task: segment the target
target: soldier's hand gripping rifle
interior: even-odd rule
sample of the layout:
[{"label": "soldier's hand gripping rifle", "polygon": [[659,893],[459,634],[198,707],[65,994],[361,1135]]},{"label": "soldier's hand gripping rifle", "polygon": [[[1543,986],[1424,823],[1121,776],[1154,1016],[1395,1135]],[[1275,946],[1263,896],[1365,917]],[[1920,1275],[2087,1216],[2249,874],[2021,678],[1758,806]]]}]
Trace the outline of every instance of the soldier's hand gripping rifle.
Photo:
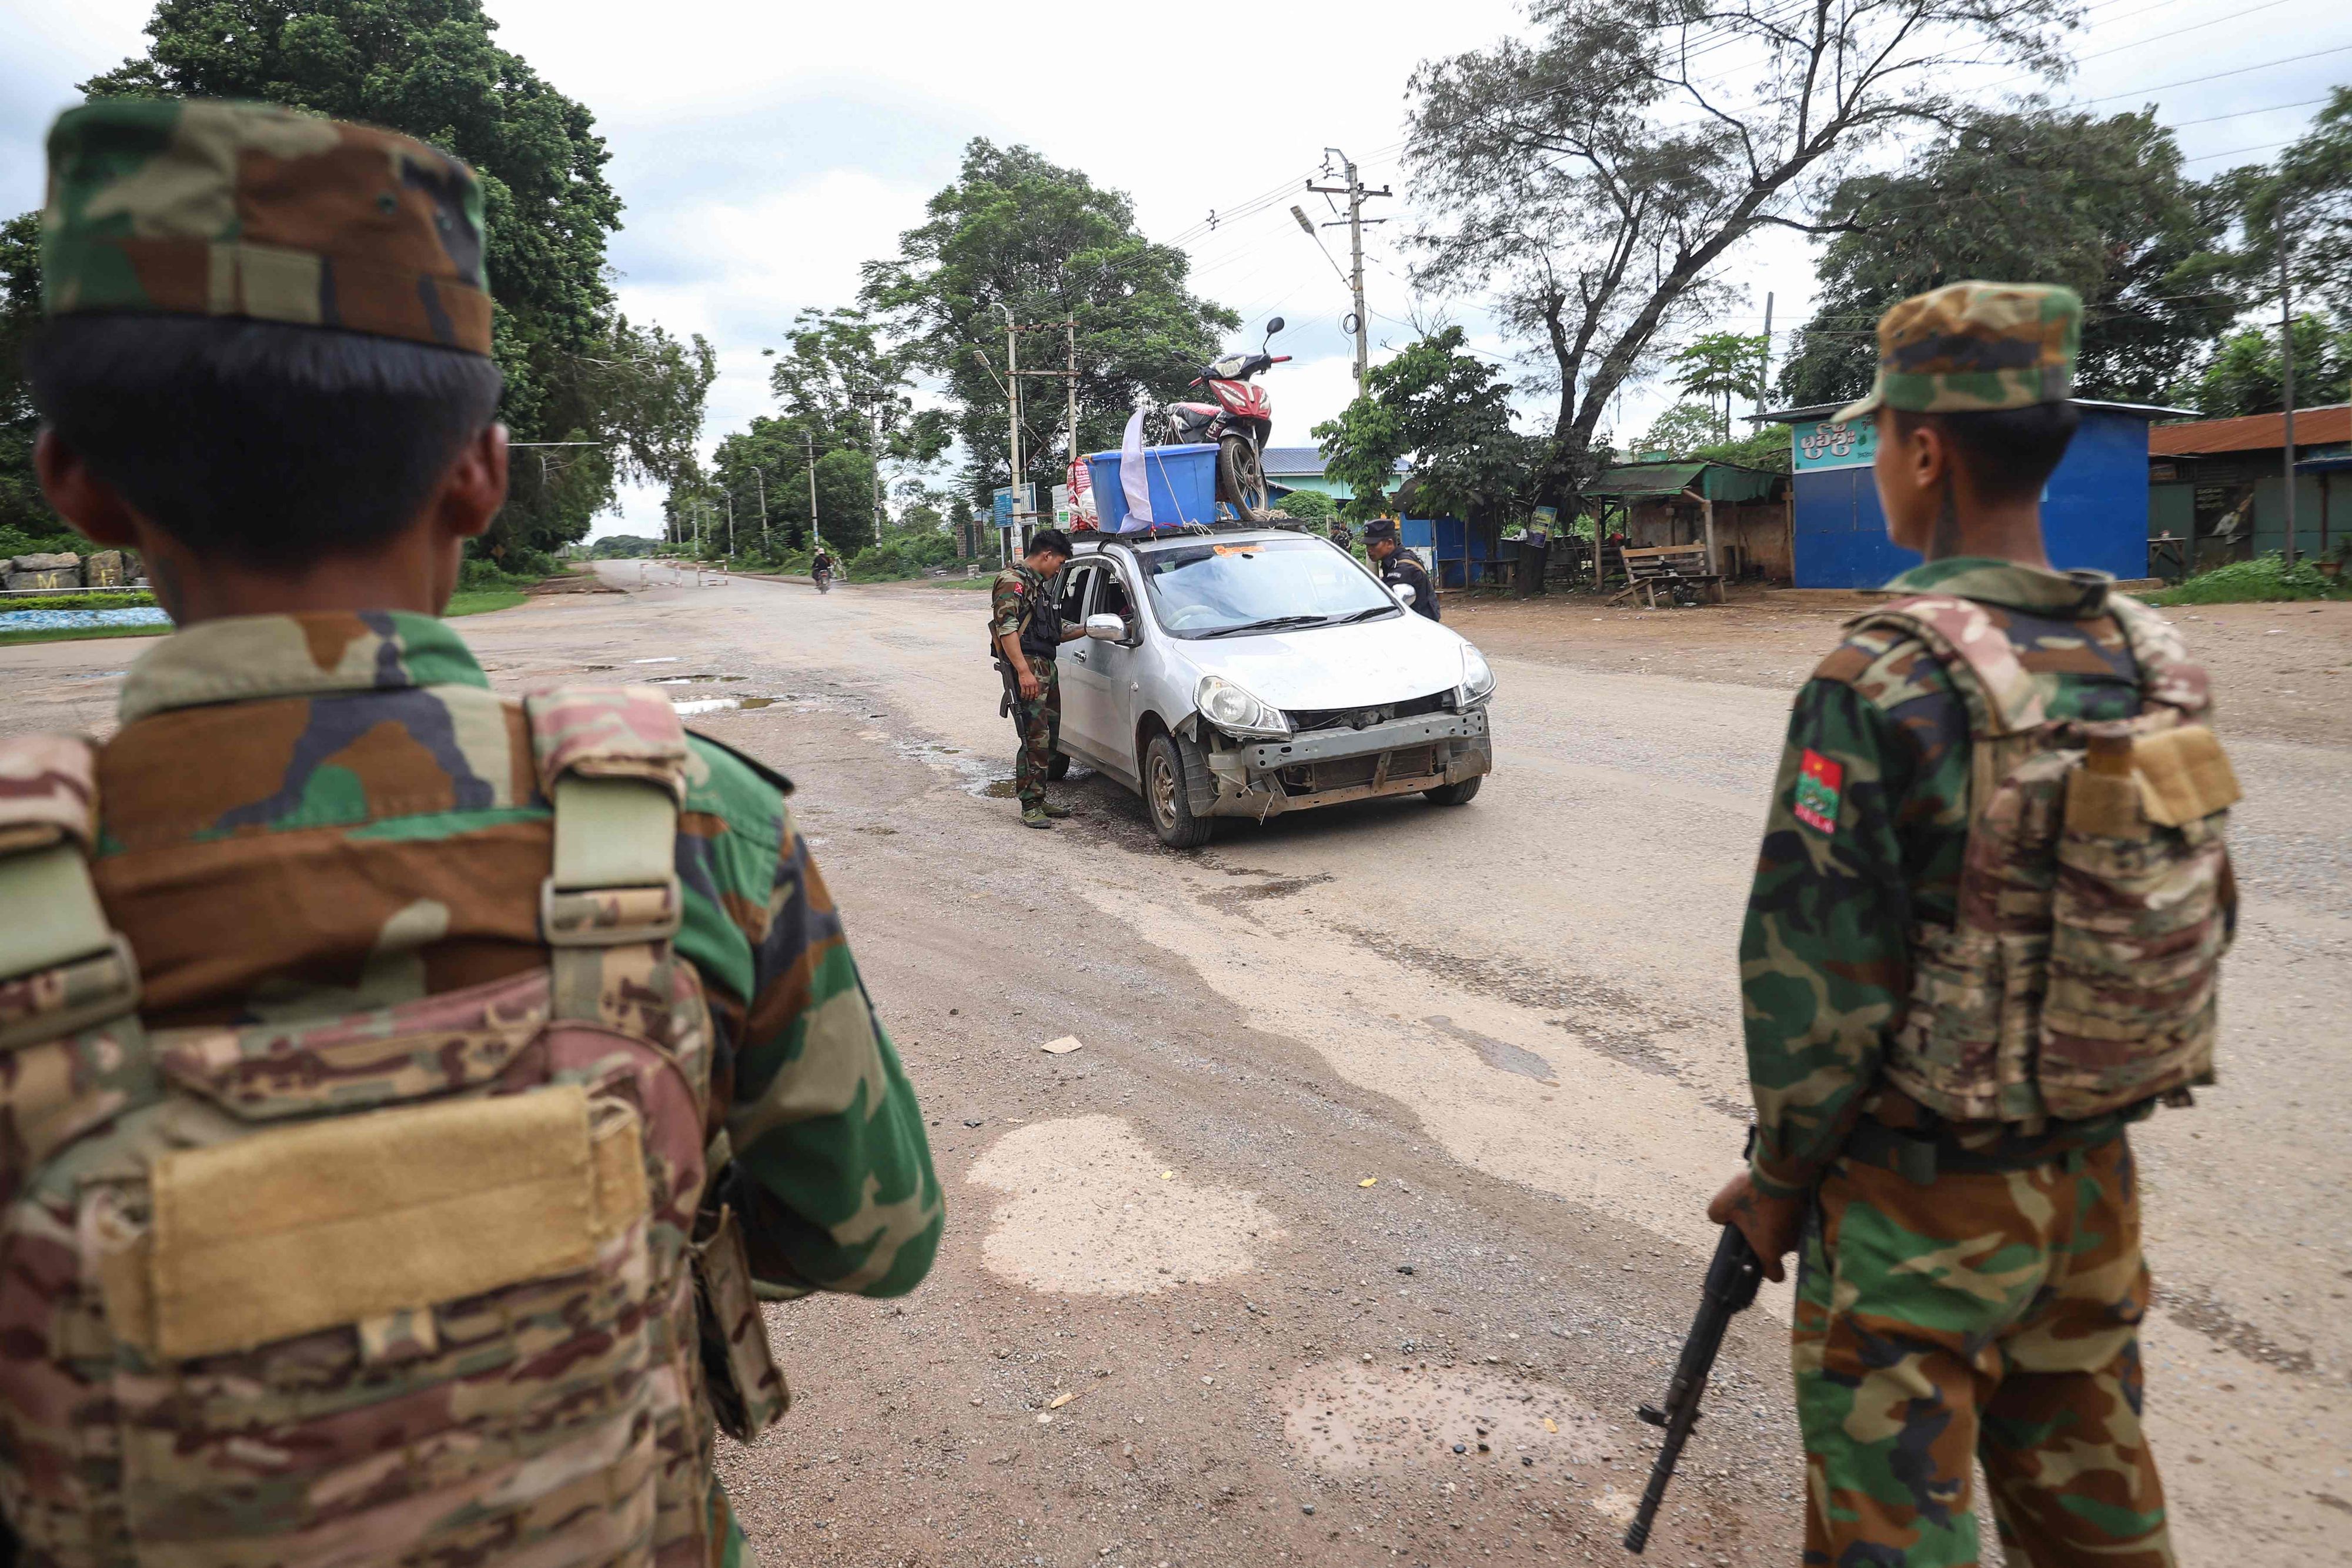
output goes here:
[{"label": "soldier's hand gripping rifle", "polygon": [[1627,1551],[1642,1554],[1684,1446],[1699,1417],[1701,1400],[1731,1317],[1754,1302],[1762,1273],[1759,1258],[1737,1225],[1726,1225],[1704,1281],[1702,1301],[1680,1355],[1663,1410],[1643,1403],[1637,1412],[1643,1420],[1664,1428],[1664,1438],[1638,1510],[1622,1542]]}]

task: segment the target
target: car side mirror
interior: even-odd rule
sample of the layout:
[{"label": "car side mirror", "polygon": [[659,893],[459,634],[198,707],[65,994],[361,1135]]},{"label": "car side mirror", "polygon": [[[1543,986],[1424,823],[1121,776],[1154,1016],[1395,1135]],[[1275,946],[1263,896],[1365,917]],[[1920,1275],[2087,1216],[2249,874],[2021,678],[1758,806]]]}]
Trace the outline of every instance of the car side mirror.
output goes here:
[{"label": "car side mirror", "polygon": [[1126,635],[1126,625],[1119,615],[1108,613],[1098,613],[1087,617],[1084,627],[1086,636],[1092,640],[1116,642],[1123,640]]},{"label": "car side mirror", "polygon": [[1391,591],[1394,596],[1401,604],[1411,606],[1416,596],[1416,591],[1411,584],[1392,584]]}]

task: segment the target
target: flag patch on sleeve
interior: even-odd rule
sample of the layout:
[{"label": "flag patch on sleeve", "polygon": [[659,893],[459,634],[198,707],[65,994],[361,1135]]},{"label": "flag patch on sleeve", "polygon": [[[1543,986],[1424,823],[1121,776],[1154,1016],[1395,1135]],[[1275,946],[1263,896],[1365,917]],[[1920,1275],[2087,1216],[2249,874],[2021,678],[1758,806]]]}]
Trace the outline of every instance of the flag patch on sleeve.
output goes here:
[{"label": "flag patch on sleeve", "polygon": [[1794,794],[1793,813],[1799,821],[1823,833],[1833,834],[1840,808],[1843,766],[1809,748],[1803,752]]}]

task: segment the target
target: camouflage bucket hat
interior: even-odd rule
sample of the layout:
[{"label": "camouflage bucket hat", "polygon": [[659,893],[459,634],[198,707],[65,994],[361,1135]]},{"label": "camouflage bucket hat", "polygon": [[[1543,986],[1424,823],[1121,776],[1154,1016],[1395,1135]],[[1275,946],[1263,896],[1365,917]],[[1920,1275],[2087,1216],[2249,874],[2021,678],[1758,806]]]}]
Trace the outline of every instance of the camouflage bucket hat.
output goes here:
[{"label": "camouflage bucket hat", "polygon": [[49,180],[42,224],[42,267],[47,313],[143,312],[250,319],[363,333],[489,355],[492,306],[485,286],[483,196],[477,176],[462,162],[407,136],[257,104],[124,98],[90,103],[60,115],[48,137]]},{"label": "camouflage bucket hat", "polygon": [[1840,423],[1862,418],[1882,405],[1914,413],[1990,412],[2064,401],[2071,397],[2084,308],[2077,294],[2063,286],[1968,281],[1950,285],[1905,300],[1889,309],[1878,323],[1879,364],[1873,391],[1832,416]]}]

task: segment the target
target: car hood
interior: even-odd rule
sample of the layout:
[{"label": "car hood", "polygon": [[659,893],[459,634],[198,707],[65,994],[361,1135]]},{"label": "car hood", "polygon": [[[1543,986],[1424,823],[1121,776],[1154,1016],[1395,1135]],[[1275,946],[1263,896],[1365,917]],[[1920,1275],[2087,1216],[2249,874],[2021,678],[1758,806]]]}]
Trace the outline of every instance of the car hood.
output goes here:
[{"label": "car hood", "polygon": [[1201,672],[1228,678],[1268,703],[1286,710],[1323,710],[1382,705],[1450,689],[1461,684],[1463,637],[1440,624],[1410,611],[1400,616],[1355,624],[1173,643],[1184,659]]}]

